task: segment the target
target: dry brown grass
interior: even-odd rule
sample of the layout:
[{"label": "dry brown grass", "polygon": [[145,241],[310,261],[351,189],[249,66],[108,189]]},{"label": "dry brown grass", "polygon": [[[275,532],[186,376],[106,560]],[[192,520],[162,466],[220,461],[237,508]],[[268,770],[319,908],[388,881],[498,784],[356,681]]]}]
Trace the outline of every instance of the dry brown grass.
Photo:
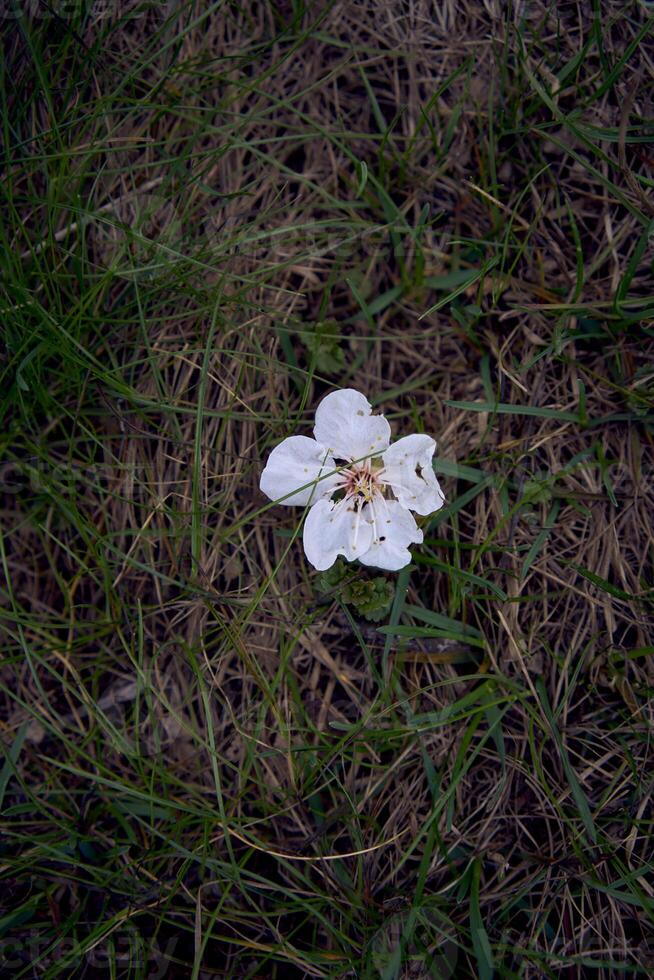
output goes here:
[{"label": "dry brown grass", "polygon": [[[6,914],[29,907],[31,917],[15,925],[25,970],[52,930],[83,944],[78,959],[45,958],[52,975],[72,975],[129,922],[157,950],[174,937],[169,976],[439,976],[484,976],[475,915],[487,932],[498,977],[647,975],[653,967],[652,788],[652,417],[651,250],[636,251],[652,211],[650,144],[630,139],[652,126],[652,65],[644,3],[593,4],[411,3],[315,4],[292,27],[293,4],[233,6],[189,28],[190,8],[151,42],[163,19],[158,9],[127,21],[93,49],[110,16],[80,24],[94,69],[74,93],[34,99],[31,152],[67,160],[57,191],[69,205],[53,209],[42,167],[17,154],[11,249],[28,254],[27,290],[55,319],[83,301],[78,338],[88,357],[46,346],[52,400],[27,419],[24,393],[7,415],[6,466],[30,481],[28,493],[7,491],[3,508],[6,742],[25,737],[6,786]],[[477,483],[445,476],[450,518],[431,529],[407,581],[406,604],[454,617],[481,631],[484,650],[448,638],[386,638],[318,597],[299,542],[288,543],[298,515],[266,505],[257,483],[268,448],[293,431],[308,432],[317,400],[332,386],[355,386],[377,400],[398,434],[420,427],[438,437],[440,455],[491,478],[461,509],[456,502]],[[321,376],[306,342],[317,322],[337,321],[344,372]],[[446,293],[428,280],[498,259],[463,295],[422,317]],[[559,416],[466,410],[451,401],[561,410]],[[33,63],[17,28],[7,51],[25,85]],[[460,571],[481,576],[508,598],[465,587]],[[86,285],[70,285],[80,255],[88,264]],[[371,304],[395,288],[394,299],[370,314]],[[579,64],[560,84],[554,76],[579,56]],[[587,802],[593,832],[580,812],[577,788]],[[80,67],[74,44],[60,63]],[[524,560],[544,529],[543,539],[523,575]],[[396,973],[382,973],[392,951],[398,955]],[[49,150],[54,118],[64,128]]]}]

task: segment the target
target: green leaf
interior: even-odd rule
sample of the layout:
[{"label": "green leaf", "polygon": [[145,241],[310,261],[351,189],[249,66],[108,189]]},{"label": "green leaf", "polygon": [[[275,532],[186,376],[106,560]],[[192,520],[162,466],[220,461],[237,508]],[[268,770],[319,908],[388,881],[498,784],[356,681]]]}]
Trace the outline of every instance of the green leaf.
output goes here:
[{"label": "green leaf", "polygon": [[[462,636],[458,633],[450,630],[410,625],[387,625],[378,629],[378,632],[389,635],[411,638],[442,638],[462,642]],[[469,645],[479,647],[484,649],[485,645],[484,641],[476,637],[471,636],[467,636],[463,641]]]},{"label": "green leaf", "polygon": [[574,412],[544,407],[518,405],[497,403],[489,401],[472,402],[447,400],[443,403],[449,407],[468,411],[483,412],[499,414],[509,414],[531,416],[543,418],[553,418],[563,421],[579,422],[579,412]]},{"label": "green leaf", "polygon": [[497,257],[493,257],[480,268],[472,271],[444,297],[420,315],[418,321],[447,305],[472,285],[484,278],[498,263],[499,259]]},{"label": "green leaf", "polygon": [[336,590],[348,573],[348,569],[343,559],[338,558],[330,568],[318,574],[315,580],[315,586],[317,591],[324,594],[332,592]]},{"label": "green leaf", "polygon": [[361,197],[366,186],[368,174],[368,168],[365,161],[357,161],[356,166],[358,182],[356,193],[357,198]]},{"label": "green leaf", "polygon": [[568,563],[581,575],[587,580],[598,587],[603,591],[619,599],[630,601],[636,600],[640,598],[614,585],[598,575],[574,563]]},{"label": "green leaf", "polygon": [[449,631],[451,633],[456,634],[459,638],[467,640],[470,636],[478,639],[482,639],[482,634],[474,627],[460,622],[444,615],[425,608],[410,604],[405,604],[404,608],[404,612],[414,618],[420,620],[440,629]]},{"label": "green leaf", "polygon": [[471,487],[461,495],[455,498],[453,502],[442,507],[430,520],[427,528],[429,533],[433,532],[436,527],[450,519],[455,514],[462,509],[473,499],[478,495],[494,484],[496,478],[492,476],[487,476],[482,481]]},{"label": "green leaf", "polygon": [[480,909],[479,892],[481,861],[478,857],[473,864],[470,897],[470,921],[472,942],[478,966],[478,974],[479,980],[492,980],[494,969],[493,956],[487,932],[484,926]]},{"label": "green leaf", "polygon": [[436,473],[473,483],[478,484],[488,479],[488,475],[481,470],[451,461],[442,457],[440,457],[434,460],[433,467]]},{"label": "green leaf", "polygon": [[508,596],[504,590],[487,579],[454,566],[440,560],[430,555],[422,554],[415,555],[415,561],[420,564],[426,564],[436,568],[446,573],[451,576],[471,585],[476,585],[490,592],[502,601],[508,601]]},{"label": "green leaf", "polygon": [[382,577],[377,577],[373,579],[357,579],[346,584],[342,591],[343,600],[347,603],[353,605],[358,612],[370,621],[379,621],[387,615],[393,600],[395,592],[393,584]]},{"label": "green leaf", "polygon": [[[415,569],[415,565],[411,564],[400,570],[395,585],[395,596],[393,602],[389,619],[389,625],[393,626],[399,623],[406,600],[411,572]],[[392,645],[392,636],[387,634],[384,646],[383,657],[383,668],[385,670]]]},{"label": "green leaf", "polygon": [[315,587],[318,592],[330,595],[353,607],[358,614],[371,621],[379,621],[386,616],[391,606],[395,593],[394,585],[383,577],[366,578],[349,568],[343,559],[339,558],[331,567],[317,576],[315,580]]},{"label": "green leaf", "polygon": [[590,808],[576,773],[571,764],[549,702],[543,680],[539,677],[536,681],[536,687],[543,712],[547,720],[552,736],[557,748],[580,817],[587,831],[589,837],[594,844],[598,841]]},{"label": "green leaf", "polygon": [[22,749],[28,730],[28,723],[24,723],[18,731],[11,746],[5,752],[5,761],[0,774],[0,810],[2,806],[7,786],[11,777],[15,772],[16,765]]},{"label": "green leaf", "polygon": [[529,569],[535,560],[549,536],[558,516],[561,505],[561,500],[555,500],[549,512],[542,528],[534,540],[523,562],[520,574],[520,580],[524,579]]}]

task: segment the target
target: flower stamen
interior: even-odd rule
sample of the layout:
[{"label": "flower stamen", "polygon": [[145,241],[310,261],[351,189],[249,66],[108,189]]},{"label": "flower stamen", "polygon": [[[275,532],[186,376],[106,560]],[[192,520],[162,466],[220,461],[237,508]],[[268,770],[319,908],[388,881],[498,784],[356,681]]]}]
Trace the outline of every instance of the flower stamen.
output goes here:
[{"label": "flower stamen", "polygon": [[360,523],[361,513],[361,507],[357,505],[355,501],[355,525],[354,529],[353,550],[356,550]]},{"label": "flower stamen", "polygon": [[372,522],[374,541],[377,542],[379,541],[379,534],[377,524],[377,517],[373,500],[371,497],[369,504],[372,517]]},{"label": "flower stamen", "polygon": [[345,490],[347,497],[355,497],[362,503],[370,503],[374,497],[382,494],[382,487],[377,477],[377,473],[371,469],[369,460],[362,465],[353,465],[343,472],[343,481],[342,485]]}]

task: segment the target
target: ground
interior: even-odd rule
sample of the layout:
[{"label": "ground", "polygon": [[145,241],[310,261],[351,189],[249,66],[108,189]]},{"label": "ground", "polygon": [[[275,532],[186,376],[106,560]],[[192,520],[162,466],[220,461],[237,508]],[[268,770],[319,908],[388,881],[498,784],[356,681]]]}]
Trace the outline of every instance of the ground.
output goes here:
[{"label": "ground", "polygon": [[[651,976],[654,969],[652,521],[654,130],[652,5],[645,2],[456,0],[184,2],[21,0],[1,5],[4,32],[0,531],[2,880],[0,942],[7,977],[459,978]],[[425,538],[408,567],[393,574],[348,565],[346,582],[318,577],[301,550],[302,509],[274,506],[258,489],[269,450],[288,434],[309,434],[318,400],[338,387],[357,387],[389,418],[396,437],[417,431],[434,435],[446,507],[421,521]],[[375,620],[356,597],[382,596]]]}]

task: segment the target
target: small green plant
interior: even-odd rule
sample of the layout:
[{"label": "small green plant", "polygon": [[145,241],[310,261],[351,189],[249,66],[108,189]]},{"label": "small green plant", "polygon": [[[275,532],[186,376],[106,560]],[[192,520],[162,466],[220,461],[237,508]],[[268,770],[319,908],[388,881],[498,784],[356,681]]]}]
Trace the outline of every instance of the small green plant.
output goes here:
[{"label": "small green plant", "polygon": [[394,592],[392,584],[382,576],[371,578],[363,578],[359,573],[353,574],[342,559],[338,559],[331,568],[319,574],[316,580],[316,587],[319,592],[341,600],[355,609],[357,613],[370,621],[377,622],[383,619],[388,613],[393,600]]},{"label": "small green plant", "polygon": [[390,582],[380,576],[371,579],[358,579],[343,586],[342,595],[345,602],[353,605],[360,614],[370,621],[379,621],[386,616],[390,608],[394,594],[394,590]]},{"label": "small green plant", "polygon": [[334,320],[325,320],[315,324],[312,331],[304,336],[304,343],[309,353],[315,357],[315,365],[318,372],[327,375],[336,375],[341,373],[345,366],[345,358],[344,351],[341,345],[341,334],[339,324]]},{"label": "small green plant", "polygon": [[348,575],[349,571],[345,562],[339,557],[330,568],[318,574],[315,580],[317,591],[323,594],[329,594],[340,588]]}]

